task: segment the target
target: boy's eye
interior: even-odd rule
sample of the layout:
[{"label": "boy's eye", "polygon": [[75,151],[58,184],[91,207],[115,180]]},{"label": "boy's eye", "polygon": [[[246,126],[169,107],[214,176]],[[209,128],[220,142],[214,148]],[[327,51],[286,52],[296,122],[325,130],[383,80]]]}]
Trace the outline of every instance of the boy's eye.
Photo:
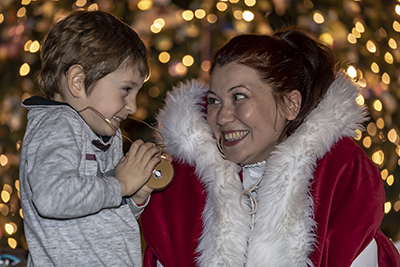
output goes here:
[{"label": "boy's eye", "polygon": [[125,87],[122,89],[129,93],[132,89],[131,87]]}]

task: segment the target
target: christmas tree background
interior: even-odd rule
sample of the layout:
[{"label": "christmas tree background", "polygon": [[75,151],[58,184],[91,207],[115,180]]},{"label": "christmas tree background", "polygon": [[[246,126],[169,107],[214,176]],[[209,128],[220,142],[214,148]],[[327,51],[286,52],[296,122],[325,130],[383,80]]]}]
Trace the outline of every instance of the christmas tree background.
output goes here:
[{"label": "christmas tree background", "polygon": [[[163,103],[165,93],[180,81],[192,78],[201,79],[208,83],[209,61],[213,53],[235,35],[246,33],[269,33],[285,25],[295,25],[312,33],[331,45],[341,65],[360,85],[361,93],[357,101],[368,106],[371,118],[365,125],[366,130],[355,139],[375,163],[381,172],[386,193],[385,214],[381,229],[393,240],[400,240],[400,142],[399,131],[400,121],[398,107],[400,100],[400,2],[393,0],[237,0],[223,1],[207,0],[203,1],[165,0],[58,0],[2,0],[0,4],[0,232],[0,248],[27,249],[23,228],[23,218],[19,197],[19,155],[26,124],[26,110],[20,105],[23,100],[33,95],[40,95],[36,81],[40,66],[39,52],[41,43],[52,24],[73,10],[81,8],[92,10],[100,9],[115,14],[135,29],[149,48],[151,59],[151,76],[138,95],[136,117],[148,123],[154,123],[154,116]],[[129,120],[122,124],[123,132],[132,140],[140,138],[146,141],[151,140],[151,129],[144,124]]]}]

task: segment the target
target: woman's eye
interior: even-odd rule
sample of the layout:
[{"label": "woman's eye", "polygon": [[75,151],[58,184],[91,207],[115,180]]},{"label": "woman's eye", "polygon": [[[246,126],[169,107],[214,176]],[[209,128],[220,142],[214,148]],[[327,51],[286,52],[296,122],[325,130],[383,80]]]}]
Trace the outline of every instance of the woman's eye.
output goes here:
[{"label": "woman's eye", "polygon": [[244,99],[247,97],[243,94],[239,93],[235,94],[234,95],[234,100],[239,100]]},{"label": "woman's eye", "polygon": [[219,102],[219,100],[215,98],[210,97],[208,98],[207,99],[207,103],[210,104],[218,104]]}]

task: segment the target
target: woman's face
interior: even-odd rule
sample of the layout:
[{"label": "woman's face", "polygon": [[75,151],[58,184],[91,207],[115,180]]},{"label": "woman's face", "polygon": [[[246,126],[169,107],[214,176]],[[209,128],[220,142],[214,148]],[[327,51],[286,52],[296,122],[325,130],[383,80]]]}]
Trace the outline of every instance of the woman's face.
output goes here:
[{"label": "woman's face", "polygon": [[286,123],[286,116],[282,109],[277,109],[277,105],[271,92],[272,88],[258,77],[257,72],[253,69],[244,65],[234,63],[230,63],[220,67],[216,67],[211,74],[210,89],[207,95],[208,106],[207,111],[207,121],[213,132],[216,139],[220,141],[223,152],[228,160],[240,164],[249,164],[259,162],[267,159],[277,143]]}]

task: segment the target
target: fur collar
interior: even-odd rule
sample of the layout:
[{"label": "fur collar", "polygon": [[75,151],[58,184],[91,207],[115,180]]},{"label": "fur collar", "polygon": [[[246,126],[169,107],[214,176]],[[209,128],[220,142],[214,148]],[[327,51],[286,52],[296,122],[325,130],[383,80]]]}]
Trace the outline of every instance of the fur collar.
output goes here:
[{"label": "fur collar", "polygon": [[[315,244],[313,212],[313,201],[309,190],[317,160],[323,157],[340,138],[355,135],[355,131],[366,118],[364,107],[358,106],[354,101],[358,94],[358,89],[344,73],[339,73],[322,101],[309,115],[304,123],[285,141],[276,146],[269,159],[257,193],[258,208],[255,217],[255,226],[250,238],[251,216],[241,210],[239,201],[243,188],[239,175],[240,166],[223,159],[219,153],[211,131],[205,120],[204,97],[208,89],[205,85],[193,80],[178,85],[167,95],[166,104],[157,117],[161,131],[165,139],[166,150],[177,159],[196,166],[196,172],[205,186],[207,193],[207,199],[203,214],[204,228],[198,248],[199,255],[198,262],[199,266],[312,266],[308,257]],[[248,199],[243,198],[244,206],[248,204]]]}]

